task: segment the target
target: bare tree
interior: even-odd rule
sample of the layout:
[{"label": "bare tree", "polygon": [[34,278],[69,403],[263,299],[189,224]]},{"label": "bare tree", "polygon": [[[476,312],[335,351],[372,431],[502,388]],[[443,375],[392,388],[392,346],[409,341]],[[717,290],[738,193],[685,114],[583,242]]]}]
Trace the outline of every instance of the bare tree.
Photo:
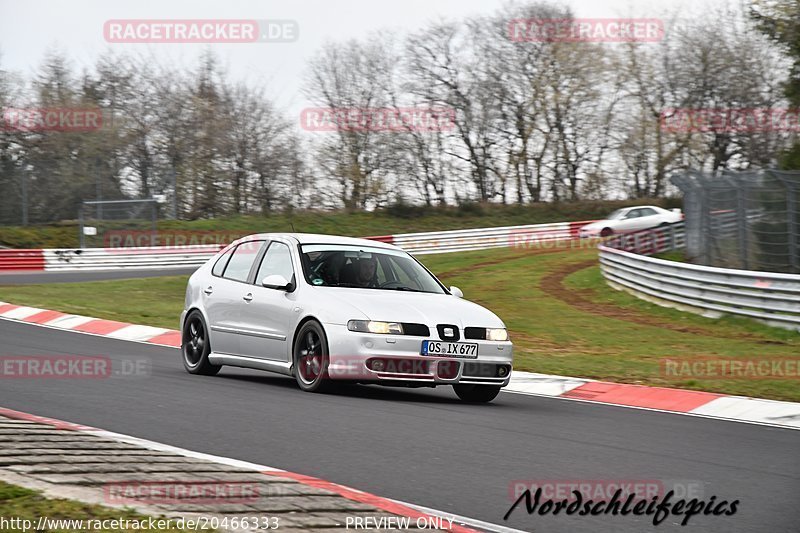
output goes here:
[{"label": "bare tree", "polygon": [[[497,139],[495,133],[500,115],[497,81],[488,77],[481,58],[477,57],[471,50],[472,38],[479,30],[479,25],[462,23],[436,23],[409,37],[407,47],[409,75],[413,81],[411,86],[412,94],[428,102],[435,103],[454,110],[455,120],[447,154],[464,164],[479,200],[486,201],[503,194],[497,188]],[[470,196],[466,190],[456,195],[462,198]]]},{"label": "bare tree", "polygon": [[[309,62],[309,77],[304,90],[312,102],[326,109],[333,117],[351,113],[364,116],[365,121],[372,110],[387,107],[392,100],[387,90],[393,86],[394,71],[398,62],[391,37],[384,35],[374,35],[361,42],[353,40],[343,43],[329,43]],[[367,123],[363,127],[349,123],[340,125],[334,132],[321,134],[316,153],[325,174],[322,179],[331,179],[338,184],[337,196],[346,208],[355,209],[380,204],[385,197],[387,176],[391,171],[386,164],[387,153],[384,149],[386,132],[376,131]]]}]

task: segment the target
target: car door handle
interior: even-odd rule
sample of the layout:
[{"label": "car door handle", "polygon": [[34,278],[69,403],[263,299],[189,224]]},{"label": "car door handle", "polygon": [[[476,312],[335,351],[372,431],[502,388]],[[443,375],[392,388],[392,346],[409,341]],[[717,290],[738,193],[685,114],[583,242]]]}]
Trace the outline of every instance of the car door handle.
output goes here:
[{"label": "car door handle", "polygon": [[208,286],[203,292],[207,295],[211,295],[213,292],[213,288],[212,286]]},{"label": "car door handle", "polygon": [[247,302],[248,302],[252,301],[253,297],[252,293],[248,293],[242,298]]}]

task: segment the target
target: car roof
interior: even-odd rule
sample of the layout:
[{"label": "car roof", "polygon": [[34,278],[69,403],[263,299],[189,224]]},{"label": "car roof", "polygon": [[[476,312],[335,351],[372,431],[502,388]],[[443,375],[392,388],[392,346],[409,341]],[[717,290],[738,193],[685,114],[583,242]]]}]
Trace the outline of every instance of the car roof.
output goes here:
[{"label": "car roof", "polygon": [[621,210],[628,211],[635,209],[646,208],[650,208],[658,210],[661,209],[660,207],[651,205],[637,205],[635,206],[631,206],[623,208],[621,208]]},{"label": "car roof", "polygon": [[401,249],[393,245],[376,240],[323,234],[299,233],[263,233],[245,236],[240,240],[258,237],[263,239],[284,238],[289,238],[297,241],[301,244],[337,244],[342,245],[365,246],[390,249],[395,250]]}]

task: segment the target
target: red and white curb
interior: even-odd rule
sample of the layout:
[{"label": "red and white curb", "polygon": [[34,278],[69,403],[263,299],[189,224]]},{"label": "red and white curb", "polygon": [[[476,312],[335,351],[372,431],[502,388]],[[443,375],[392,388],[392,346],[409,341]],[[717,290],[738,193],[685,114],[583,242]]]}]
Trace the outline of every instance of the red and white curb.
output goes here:
[{"label": "red and white curb", "polygon": [[[800,429],[800,403],[734,396],[698,391],[605,382],[576,378],[516,371],[512,371],[510,383],[504,392],[552,397],[697,416],[795,429]],[[154,344],[176,348],[180,347],[181,336],[179,331],[94,318],[0,302],[0,318],[7,319],[64,330],[124,340]]]},{"label": "red and white curb", "polygon": [[180,347],[181,339],[179,331],[162,328],[132,324],[65,313],[31,307],[21,306],[0,302],[0,318],[4,318],[58,329],[90,334],[130,341],[143,342],[173,347]]},{"label": "red and white curb", "polygon": [[448,513],[382,497],[356,489],[314,477],[295,473],[259,464],[189,450],[136,437],[14,410],[0,407],[0,416],[17,420],[21,420],[50,425],[55,429],[89,434],[122,443],[130,444],[151,450],[172,453],[186,457],[208,461],[233,467],[257,471],[267,475],[288,478],[300,483],[334,493],[346,499],[369,505],[381,511],[415,520],[419,519],[440,518],[449,531],[457,533],[478,533],[482,531],[501,533],[525,533],[520,530]]},{"label": "red and white curb", "polygon": [[800,430],[800,403],[736,396],[689,390],[605,382],[577,378],[513,371],[510,384],[503,390],[507,392],[555,397],[569,400],[616,405],[618,406],[763,425]]}]

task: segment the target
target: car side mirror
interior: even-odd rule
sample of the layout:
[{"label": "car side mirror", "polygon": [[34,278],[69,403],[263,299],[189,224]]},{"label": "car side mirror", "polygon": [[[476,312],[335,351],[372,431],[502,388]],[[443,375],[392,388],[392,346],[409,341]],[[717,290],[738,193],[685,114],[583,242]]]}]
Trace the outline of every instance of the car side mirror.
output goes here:
[{"label": "car side mirror", "polygon": [[451,286],[449,290],[452,295],[458,298],[463,298],[463,294],[462,290],[455,286]]},{"label": "car side mirror", "polygon": [[286,278],[281,275],[277,274],[273,274],[266,277],[261,282],[262,286],[267,288],[286,291],[290,291],[292,288],[292,284]]}]

